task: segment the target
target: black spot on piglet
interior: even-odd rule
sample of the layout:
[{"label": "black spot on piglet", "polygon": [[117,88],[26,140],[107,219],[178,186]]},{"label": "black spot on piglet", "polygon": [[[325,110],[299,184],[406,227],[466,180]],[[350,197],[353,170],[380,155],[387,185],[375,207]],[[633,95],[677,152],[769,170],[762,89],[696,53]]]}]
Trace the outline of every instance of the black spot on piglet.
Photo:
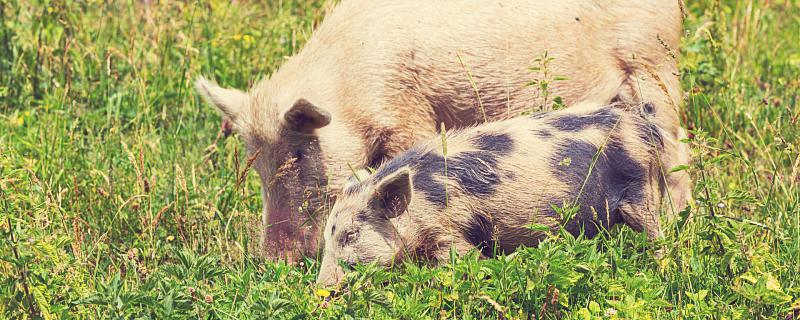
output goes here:
[{"label": "black spot on piglet", "polygon": [[473,138],[473,143],[477,149],[488,152],[494,152],[501,156],[508,155],[513,151],[514,145],[514,141],[508,134],[488,132],[486,133],[481,133]]},{"label": "black spot on piglet", "polygon": [[[663,149],[664,145],[663,138],[660,131],[658,126],[656,124],[642,120],[642,122],[636,124],[637,133],[639,137],[646,145],[654,147],[659,149]],[[655,152],[655,150],[651,150],[651,152]]]},{"label": "black spot on piglet", "polygon": [[622,201],[640,203],[644,197],[644,184],[645,168],[631,157],[626,149],[620,144],[616,142],[609,143],[606,147],[601,149],[590,143],[577,140],[566,140],[550,160],[551,167],[555,169],[554,173],[572,189],[567,199],[560,199],[570,203],[576,203],[580,205],[580,210],[573,220],[567,223],[566,229],[573,234],[577,234],[582,226],[587,237],[594,237],[599,231],[598,226],[606,227],[620,221],[619,208]]},{"label": "black spot on piglet", "polygon": [[485,216],[481,214],[475,214],[472,220],[464,231],[464,235],[467,241],[478,248],[484,257],[494,257],[494,250],[495,242],[493,238],[493,223]]},{"label": "black spot on piglet", "polygon": [[540,138],[548,138],[552,137],[552,133],[550,131],[543,129],[534,129],[533,131],[534,135]]},{"label": "black spot on piglet", "polygon": [[578,115],[570,114],[557,117],[549,121],[549,124],[555,128],[562,131],[575,132],[581,131],[591,127],[598,127],[606,129],[610,129],[617,123],[619,116],[611,107],[604,107],[594,112],[583,115]]},{"label": "black spot on piglet", "polygon": [[498,158],[489,152],[479,151],[477,152],[464,152],[453,158],[448,169],[448,176],[457,181],[464,191],[468,194],[474,196],[488,196],[493,195],[498,185],[503,182],[498,171]]},{"label": "black spot on piglet", "polygon": [[513,179],[512,173],[503,173],[498,169],[500,158],[511,153],[514,148],[514,141],[509,134],[492,132],[477,135],[471,139],[477,150],[457,153],[447,158],[447,170],[445,170],[445,158],[432,151],[424,151],[417,149],[412,149],[391,160],[379,169],[372,177],[372,182],[376,183],[401,168],[407,166],[413,166],[414,173],[413,178],[414,190],[419,192],[429,201],[442,208],[446,206],[445,186],[440,179],[448,179],[456,182],[466,195],[485,197],[493,194],[504,178]]}]

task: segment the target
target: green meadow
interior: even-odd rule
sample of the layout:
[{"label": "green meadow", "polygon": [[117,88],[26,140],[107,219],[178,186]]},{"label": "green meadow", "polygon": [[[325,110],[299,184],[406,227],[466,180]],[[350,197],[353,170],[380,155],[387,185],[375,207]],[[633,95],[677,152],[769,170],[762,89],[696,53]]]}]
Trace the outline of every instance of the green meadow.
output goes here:
[{"label": "green meadow", "polygon": [[[656,245],[627,228],[617,228],[592,240],[558,233],[538,246],[491,259],[452,256],[450,262],[434,267],[409,262],[389,270],[370,265],[357,266],[336,291],[314,286],[319,261],[313,256],[296,265],[267,261],[258,253],[261,195],[257,174],[247,169],[247,154],[237,138],[221,135],[219,114],[194,94],[193,79],[204,74],[227,86],[243,88],[274,71],[301,47],[332,5],[323,0],[225,1],[148,1],[0,0],[0,319],[308,319],[790,319],[800,319],[800,4],[797,0],[687,0],[683,42],[678,55],[685,99],[679,109],[694,159],[686,169],[694,179],[692,207],[664,223],[665,239]],[[653,252],[663,246],[660,259]]]}]

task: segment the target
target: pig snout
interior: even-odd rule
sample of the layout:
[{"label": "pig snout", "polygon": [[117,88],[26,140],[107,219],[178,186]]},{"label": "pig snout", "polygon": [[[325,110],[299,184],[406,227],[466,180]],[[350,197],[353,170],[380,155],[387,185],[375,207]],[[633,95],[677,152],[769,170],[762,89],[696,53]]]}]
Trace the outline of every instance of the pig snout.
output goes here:
[{"label": "pig snout", "polygon": [[326,259],[324,258],[318,275],[316,283],[320,286],[324,286],[328,287],[337,285],[344,277],[345,274],[343,269],[332,259]]}]

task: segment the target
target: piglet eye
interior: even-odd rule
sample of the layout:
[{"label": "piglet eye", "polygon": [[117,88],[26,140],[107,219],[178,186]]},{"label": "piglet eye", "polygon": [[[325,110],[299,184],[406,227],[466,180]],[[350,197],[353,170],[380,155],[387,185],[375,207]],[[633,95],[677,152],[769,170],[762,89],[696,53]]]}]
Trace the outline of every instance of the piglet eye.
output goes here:
[{"label": "piglet eye", "polygon": [[342,243],[345,245],[350,244],[357,240],[359,235],[358,231],[348,231],[344,236],[342,239]]}]

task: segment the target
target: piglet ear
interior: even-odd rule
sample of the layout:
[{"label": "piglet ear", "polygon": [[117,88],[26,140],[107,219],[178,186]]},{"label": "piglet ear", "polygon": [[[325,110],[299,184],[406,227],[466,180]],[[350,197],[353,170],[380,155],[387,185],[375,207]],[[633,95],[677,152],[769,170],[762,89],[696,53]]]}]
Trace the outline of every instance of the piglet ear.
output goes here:
[{"label": "piglet ear", "polygon": [[411,200],[413,187],[410,169],[408,167],[404,167],[379,181],[375,190],[372,202],[377,209],[378,214],[384,215],[387,218],[396,218],[408,209],[408,206]]},{"label": "piglet ear", "polygon": [[215,83],[200,76],[195,83],[195,89],[207,102],[213,105],[222,113],[225,118],[235,124],[239,123],[242,115],[247,105],[248,98],[247,94],[239,90],[222,88]]},{"label": "piglet ear", "polygon": [[325,110],[316,106],[303,98],[297,100],[291,108],[284,113],[284,118],[289,128],[302,133],[310,133],[317,129],[327,126],[331,121],[331,114]]}]

